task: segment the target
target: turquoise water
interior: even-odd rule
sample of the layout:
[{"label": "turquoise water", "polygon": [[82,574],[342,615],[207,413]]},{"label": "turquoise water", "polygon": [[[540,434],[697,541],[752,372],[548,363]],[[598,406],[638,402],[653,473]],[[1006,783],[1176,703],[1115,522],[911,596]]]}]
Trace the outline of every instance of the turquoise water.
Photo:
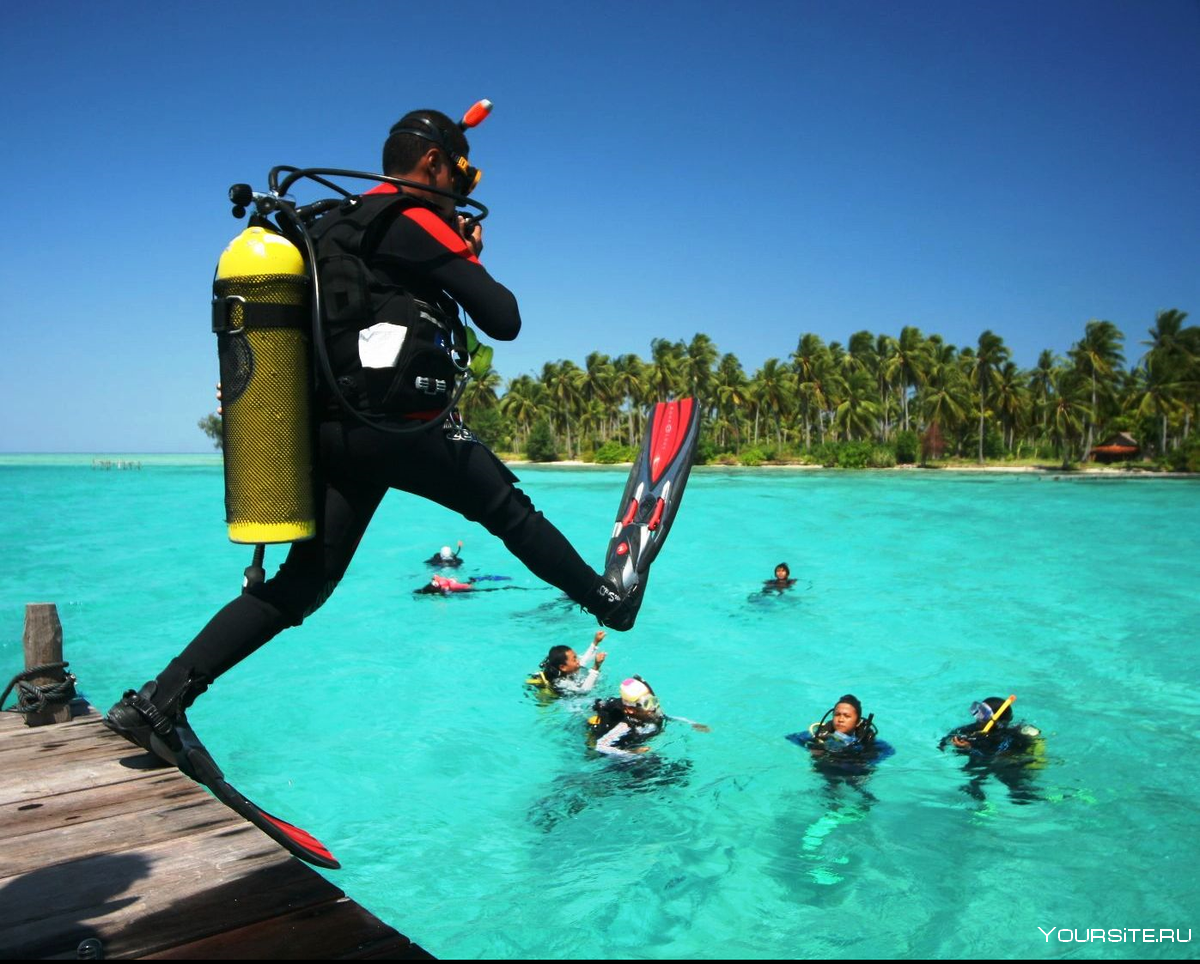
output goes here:
[{"label": "turquoise water", "polygon": [[[1200,634],[1200,482],[892,473],[697,471],[634,633],[608,635],[605,695],[633,671],[651,680],[669,712],[710,724],[708,735],[676,724],[653,744],[660,768],[634,774],[584,752],[581,706],[536,704],[520,684],[553,643],[585,648],[595,626],[523,571],[487,533],[439,508],[397,493],[385,500],[343,585],[321,612],[236,668],[197,704],[191,719],[237,785],[264,806],[318,833],[347,868],[329,875],[354,898],[437,954],[448,957],[1195,957],[1195,943],[1048,944],[1041,929],[1189,928],[1200,925],[1196,648]],[[159,669],[238,587],[249,552],[224,540],[219,467],[143,461],[142,471],[97,471],[80,460],[0,465],[0,534],[7,549],[0,588],[0,676],[18,669],[23,603],[58,602],[72,664],[87,695],[102,708]],[[971,700],[1017,692],[1016,713],[1046,733],[1046,766],[1032,776],[1039,801],[1021,807],[993,780],[983,801],[967,796],[959,759],[936,752],[939,736],[968,719]],[[829,786],[783,736],[808,725],[843,691],[856,692],[897,751],[860,789]],[[599,560],[623,482],[623,470],[522,469],[526,490],[594,562]],[[419,560],[457,537],[465,540],[466,573],[511,575],[522,589],[443,600],[409,594],[428,574]],[[800,583],[791,596],[764,600],[754,590],[785,559]]]}]

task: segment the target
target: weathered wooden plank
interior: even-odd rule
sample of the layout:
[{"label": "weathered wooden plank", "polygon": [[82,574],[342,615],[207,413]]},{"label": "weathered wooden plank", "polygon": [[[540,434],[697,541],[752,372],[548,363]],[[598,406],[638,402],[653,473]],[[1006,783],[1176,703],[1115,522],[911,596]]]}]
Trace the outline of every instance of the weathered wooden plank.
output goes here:
[{"label": "weathered wooden plank", "polygon": [[232,960],[265,959],[300,960],[343,959],[365,953],[388,953],[391,959],[433,959],[426,952],[345,897],[282,915],[246,927],[229,930],[206,939],[147,955],[148,959],[171,960]]},{"label": "weathered wooden plank", "polygon": [[0,803],[27,802],[42,797],[82,789],[86,787],[117,783],[129,783],[155,776],[160,770],[136,770],[121,765],[116,759],[108,758],[78,761],[68,770],[55,769],[50,771],[23,773],[17,777],[7,774],[0,781]]},{"label": "weathered wooden plank", "polygon": [[22,740],[30,738],[40,738],[50,740],[59,739],[83,726],[102,726],[101,717],[93,708],[89,708],[67,722],[56,724],[50,731],[43,728],[29,728],[24,725],[22,715],[8,710],[0,712],[0,749],[13,740]]},{"label": "weathered wooden plank", "polygon": [[0,882],[0,918],[6,925],[0,932],[0,957],[41,958],[71,953],[85,937],[101,939],[108,957],[138,957],[199,939],[344,896],[337,888],[298,862],[248,823],[195,834],[181,840],[166,841],[133,851],[100,855],[44,868]]},{"label": "weathered wooden plank", "polygon": [[[135,850],[164,841],[179,841],[193,834],[217,828],[246,825],[241,817],[200,791],[200,797],[154,810],[126,813],[74,825],[69,830],[56,828],[14,837],[5,842],[0,870],[0,879],[29,872],[50,864],[64,863],[89,857]],[[80,806],[86,805],[87,794],[78,792]]]},{"label": "weathered wooden plank", "polygon": [[[53,768],[66,769],[81,761],[111,758],[123,759],[129,758],[126,768],[142,770],[151,768],[152,757],[148,756],[144,762],[131,759],[145,755],[145,751],[123,741],[118,745],[94,738],[47,744],[32,743],[22,748],[15,747],[0,755],[0,769],[5,775],[5,781],[12,779],[12,775],[21,770]],[[158,763],[157,768],[162,769],[162,764]]]},{"label": "weathered wooden plank", "polygon": [[153,758],[105,729],[98,713],[42,729],[29,729],[12,714],[0,714],[0,898],[0,958],[75,959],[77,945],[87,937],[101,940],[106,957],[344,959],[429,959],[429,954],[346,898],[341,891],[220,804],[173,768],[146,768]]},{"label": "weathered wooden plank", "polygon": [[124,813],[133,813],[181,804],[188,801],[209,799],[209,795],[195,783],[182,777],[174,768],[160,770],[133,786],[122,783],[97,786],[84,791],[73,791],[23,802],[0,804],[0,840],[57,828],[64,828]]}]

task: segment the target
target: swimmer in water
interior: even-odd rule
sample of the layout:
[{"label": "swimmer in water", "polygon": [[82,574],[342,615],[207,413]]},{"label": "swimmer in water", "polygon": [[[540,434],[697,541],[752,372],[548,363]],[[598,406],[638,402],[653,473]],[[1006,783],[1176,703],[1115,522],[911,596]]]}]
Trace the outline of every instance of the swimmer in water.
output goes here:
[{"label": "swimmer in water", "polygon": [[864,775],[870,772],[869,766],[895,753],[891,745],[877,738],[877,730],[873,721],[873,713],[863,719],[861,702],[852,694],[846,694],[827,712],[820,722],[812,724],[806,732],[788,735],[787,739],[807,749],[819,769],[832,770],[851,775]]},{"label": "swimmer in water", "polygon": [[774,578],[764,582],[763,593],[774,591],[781,592],[795,585],[796,580],[790,576],[790,569],[787,563],[780,563],[775,567],[774,574]]},{"label": "swimmer in water", "polygon": [[463,560],[458,556],[463,547],[463,542],[459,539],[456,549],[452,551],[449,546],[444,546],[430,558],[426,560],[426,564],[439,567],[456,568],[463,564]]},{"label": "swimmer in water", "polygon": [[463,582],[450,577],[435,574],[430,579],[429,583],[422,587],[414,590],[414,594],[437,594],[446,595],[470,592],[481,592],[494,591],[498,589],[521,589],[526,587],[511,586],[480,588],[475,583],[509,581],[511,577],[495,575],[473,576]]},{"label": "swimmer in water", "polygon": [[620,697],[595,701],[594,714],[588,719],[589,740],[597,751],[612,757],[631,759],[651,749],[644,742],[662,732],[668,720],[687,723],[699,732],[710,732],[710,728],[682,717],[670,717],[664,714],[656,694],[647,682],[637,675],[623,680],[620,689]]},{"label": "swimmer in water", "polygon": [[[561,696],[589,694],[599,679],[601,667],[607,656],[606,652],[596,650],[605,637],[606,633],[602,630],[597,632],[588,648],[581,657],[572,648],[561,645],[552,647],[540,666],[540,671],[525,681],[548,695]],[[585,671],[584,666],[594,658],[594,665]]]},{"label": "swimmer in water", "polygon": [[1018,804],[1026,804],[1039,799],[1031,786],[1033,772],[1043,768],[1044,743],[1039,729],[1023,721],[1014,723],[1011,705],[1016,699],[1012,695],[1007,701],[994,696],[973,703],[970,709],[975,721],[951,730],[938,744],[940,750],[950,749],[964,757],[964,771],[971,776],[962,791],[975,799],[986,800],[983,785],[989,776],[994,776],[1007,788],[1011,800]]}]

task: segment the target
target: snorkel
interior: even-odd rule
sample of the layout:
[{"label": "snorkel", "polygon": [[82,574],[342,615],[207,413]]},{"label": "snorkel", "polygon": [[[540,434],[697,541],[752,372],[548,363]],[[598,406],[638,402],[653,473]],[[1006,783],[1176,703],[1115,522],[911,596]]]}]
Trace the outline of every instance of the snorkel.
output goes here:
[{"label": "snorkel", "polygon": [[992,728],[1007,709],[1016,701],[1016,694],[1011,694],[992,714],[991,718],[989,719],[980,731],[980,735],[986,735]]}]

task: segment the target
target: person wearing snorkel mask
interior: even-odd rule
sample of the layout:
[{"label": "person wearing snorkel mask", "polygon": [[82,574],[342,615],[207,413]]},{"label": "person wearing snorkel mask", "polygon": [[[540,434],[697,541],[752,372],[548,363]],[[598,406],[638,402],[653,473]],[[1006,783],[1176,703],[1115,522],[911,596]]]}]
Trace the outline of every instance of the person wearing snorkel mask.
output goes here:
[{"label": "person wearing snorkel mask", "polygon": [[425,562],[429,565],[442,568],[456,568],[462,565],[463,561],[459,555],[463,547],[463,542],[459,540],[455,549],[451,550],[450,546],[444,546]]},{"label": "person wearing snorkel mask", "polygon": [[682,717],[669,717],[663,713],[658,698],[649,684],[637,675],[624,680],[620,687],[620,697],[596,701],[593,707],[594,713],[588,720],[589,741],[596,750],[610,757],[631,759],[650,750],[645,742],[662,732],[668,720],[687,723],[699,732],[710,732],[710,728]]},{"label": "person wearing snorkel mask", "polygon": [[1032,772],[1043,767],[1044,746],[1039,729],[1023,721],[1013,722],[1012,703],[1016,700],[1014,695],[1006,700],[999,697],[991,697],[973,703],[970,708],[973,721],[953,729],[939,741],[938,750],[951,750],[965,757],[964,769],[971,777],[962,790],[974,799],[985,800],[983,785],[989,775],[993,775],[1006,787],[1013,802],[1023,805],[1039,798],[1031,788]]}]

